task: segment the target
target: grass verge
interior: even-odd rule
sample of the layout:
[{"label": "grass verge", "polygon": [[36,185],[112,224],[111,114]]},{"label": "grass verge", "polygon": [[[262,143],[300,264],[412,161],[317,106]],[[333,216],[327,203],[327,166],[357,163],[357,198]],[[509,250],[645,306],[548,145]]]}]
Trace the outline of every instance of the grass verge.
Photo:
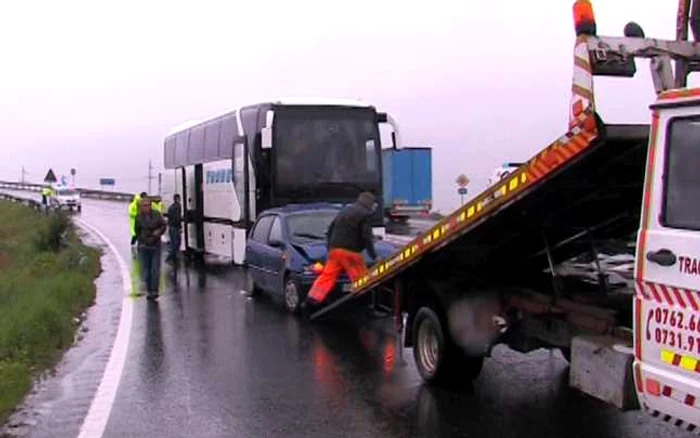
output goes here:
[{"label": "grass verge", "polygon": [[94,302],[95,291],[94,281],[100,270],[98,251],[81,243],[70,220],[62,213],[43,214],[24,206],[0,201],[0,424],[4,423],[12,411],[22,400],[31,387],[32,379],[53,366],[66,348],[72,344],[78,324],[75,318]]}]

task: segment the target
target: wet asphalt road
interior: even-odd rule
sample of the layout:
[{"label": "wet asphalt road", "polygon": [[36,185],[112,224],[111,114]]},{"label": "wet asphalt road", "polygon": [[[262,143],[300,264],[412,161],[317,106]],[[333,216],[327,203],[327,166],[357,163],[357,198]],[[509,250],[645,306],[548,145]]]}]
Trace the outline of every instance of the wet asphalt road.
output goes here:
[{"label": "wet asphalt road", "polygon": [[[364,319],[361,312],[322,324],[310,322],[285,314],[278,302],[266,296],[252,300],[242,295],[243,277],[236,269],[211,268],[204,272],[182,269],[175,273],[164,266],[163,289],[159,304],[149,304],[142,298],[136,301],[126,365],[104,436],[109,437],[405,437],[413,436],[516,437],[680,437],[693,436],[639,412],[623,413],[567,388],[567,364],[560,354],[542,350],[525,355],[498,347],[471,388],[452,391],[424,387],[414,367],[411,350],[404,350],[405,365],[401,363],[391,325],[385,321]],[[47,408],[39,388],[34,407],[24,407],[30,412],[40,412],[18,429],[31,436],[72,436],[80,426],[77,414],[66,417],[62,406],[83,406],[96,385],[92,383],[64,391],[63,405],[55,402]],[[131,259],[125,204],[84,200],[83,218],[108,236],[129,264]],[[112,342],[117,319],[106,314],[93,323],[103,349]],[[70,370],[59,367],[60,387],[69,387],[84,374],[80,367]],[[47,426],[52,422],[64,425],[64,434]],[[104,355],[98,352],[90,363],[104,363]],[[115,275],[114,267],[106,266],[105,276]],[[102,303],[113,314],[115,304]],[[114,293],[101,291],[107,298]]]}]

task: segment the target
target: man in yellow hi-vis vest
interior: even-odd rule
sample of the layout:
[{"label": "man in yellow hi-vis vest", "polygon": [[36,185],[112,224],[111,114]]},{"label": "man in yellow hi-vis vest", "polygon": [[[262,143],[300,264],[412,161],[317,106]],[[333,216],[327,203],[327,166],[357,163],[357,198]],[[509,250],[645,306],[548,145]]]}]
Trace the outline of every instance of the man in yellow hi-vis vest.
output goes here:
[{"label": "man in yellow hi-vis vest", "polygon": [[163,207],[162,200],[159,196],[157,197],[151,197],[152,201],[151,206],[152,204],[152,209],[162,215],[163,213]]},{"label": "man in yellow hi-vis vest", "polygon": [[53,191],[51,187],[50,186],[46,186],[41,189],[42,200],[42,204],[46,207],[50,206],[49,205],[50,199],[52,195],[53,197]]},{"label": "man in yellow hi-vis vest", "polygon": [[138,214],[141,199],[147,197],[147,192],[142,192],[139,194],[135,195],[132,201],[129,205],[130,233],[131,231],[131,246],[135,245],[137,241],[136,230],[135,231],[136,222],[136,218]]}]

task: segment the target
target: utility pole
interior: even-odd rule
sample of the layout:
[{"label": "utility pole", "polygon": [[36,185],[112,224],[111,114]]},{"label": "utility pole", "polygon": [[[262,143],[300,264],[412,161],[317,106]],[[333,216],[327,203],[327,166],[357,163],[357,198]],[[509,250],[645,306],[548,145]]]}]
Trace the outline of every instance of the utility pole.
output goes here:
[{"label": "utility pole", "polygon": [[155,178],[152,173],[153,168],[151,159],[150,161],[149,159],[148,168],[148,192],[149,196],[153,194],[151,192],[152,184],[152,180]]},{"label": "utility pole", "polygon": [[24,166],[22,166],[21,171],[21,183],[24,184],[25,182],[25,176],[27,172],[26,171]]}]

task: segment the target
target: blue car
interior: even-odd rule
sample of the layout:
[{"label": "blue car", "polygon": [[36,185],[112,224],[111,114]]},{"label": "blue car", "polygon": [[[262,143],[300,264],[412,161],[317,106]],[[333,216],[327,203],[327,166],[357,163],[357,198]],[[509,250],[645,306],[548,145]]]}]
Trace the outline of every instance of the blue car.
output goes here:
[{"label": "blue car", "polygon": [[[293,205],[267,210],[258,217],[250,235],[246,247],[246,262],[249,274],[252,278],[254,294],[263,291],[282,297],[286,309],[293,313],[298,311],[300,305],[305,298],[311,286],[320,273],[327,259],[327,229],[342,207],[331,204],[308,204],[306,205]],[[394,253],[398,247],[377,239],[375,246],[378,258],[385,259]],[[350,279],[344,275],[339,278],[336,290],[341,293],[350,290]],[[368,266],[371,266],[371,260],[365,251],[364,255]]]}]

